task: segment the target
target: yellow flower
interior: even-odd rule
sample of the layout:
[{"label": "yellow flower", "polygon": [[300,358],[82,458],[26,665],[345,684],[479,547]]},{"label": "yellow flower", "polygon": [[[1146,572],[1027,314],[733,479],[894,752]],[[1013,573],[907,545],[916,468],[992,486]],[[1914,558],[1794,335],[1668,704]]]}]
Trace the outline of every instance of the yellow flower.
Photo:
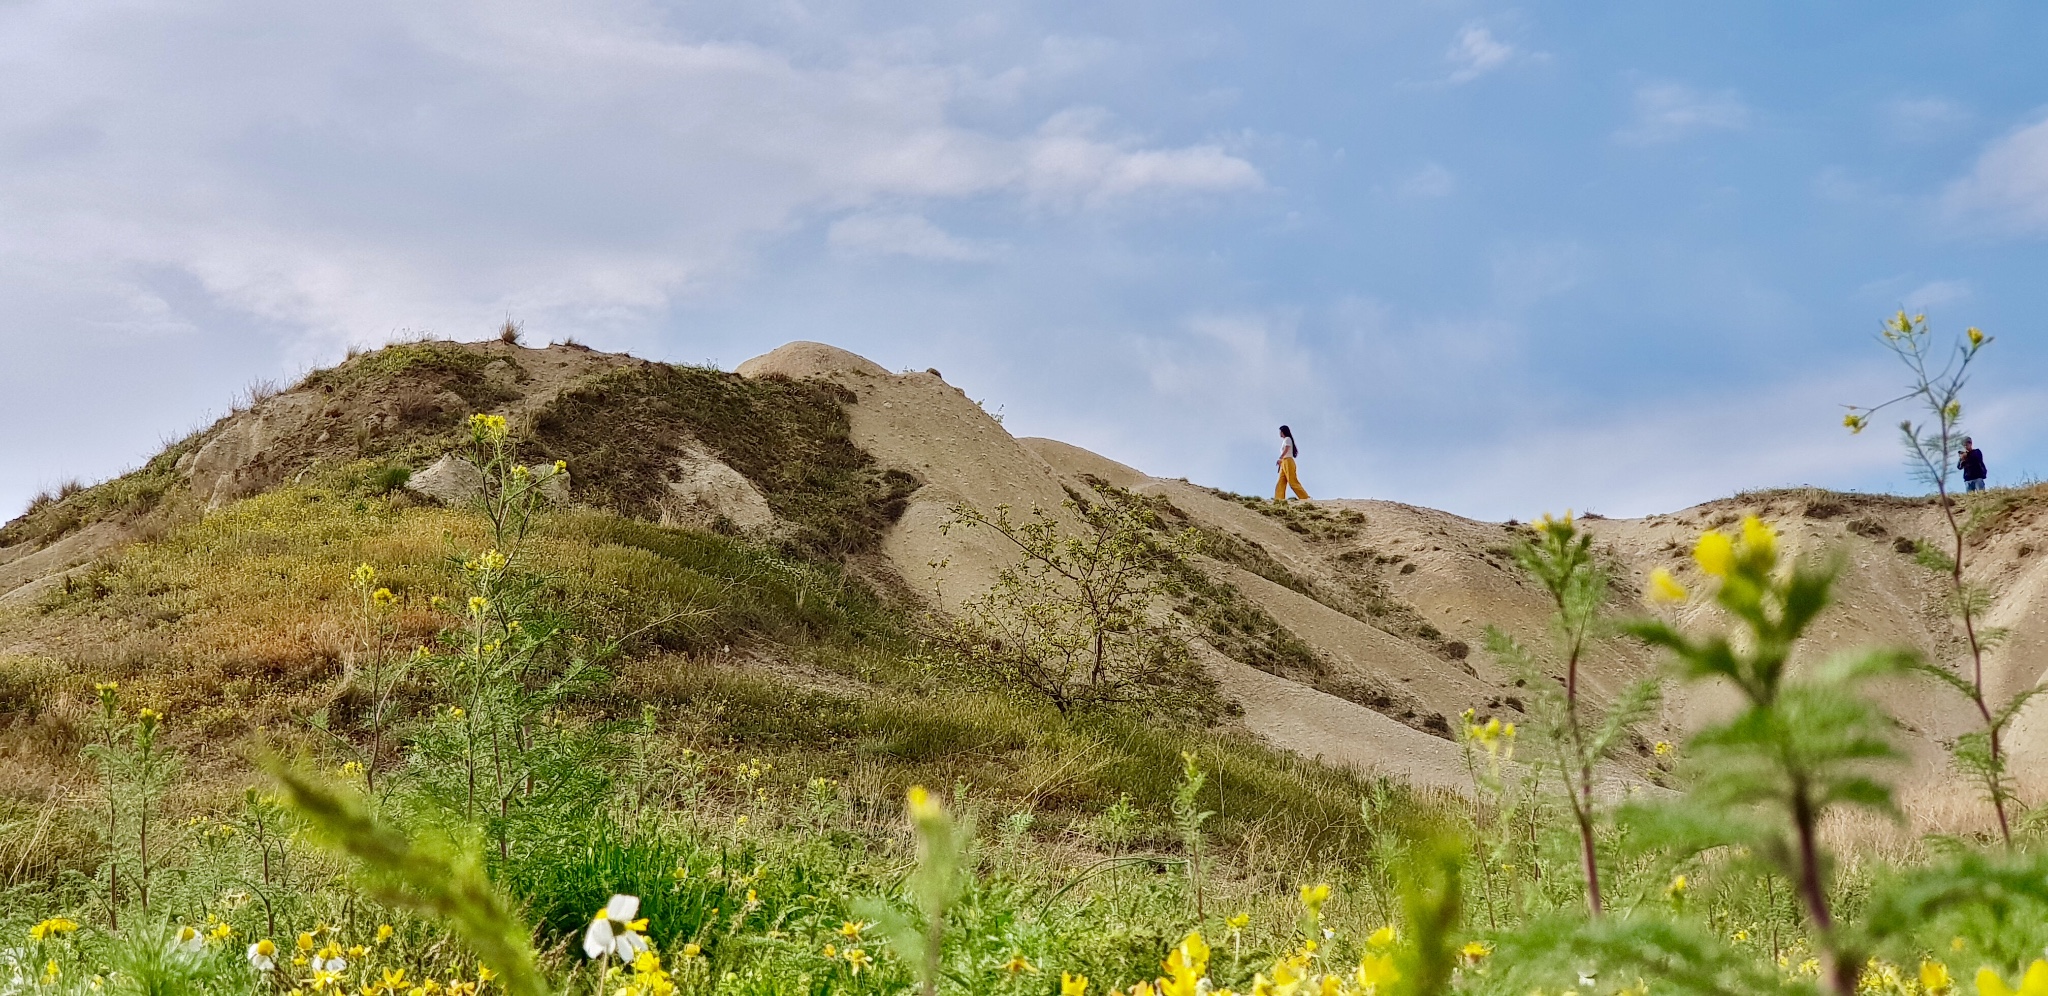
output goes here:
[{"label": "yellow flower", "polygon": [[1167,976],[1160,980],[1159,989],[1162,996],[1196,996],[1200,980],[1205,976],[1210,949],[1197,930],[1187,935],[1162,964]]},{"label": "yellow flower", "polygon": [[496,443],[502,442],[508,435],[507,419],[503,416],[484,414],[473,414],[468,421],[473,437],[477,442]]},{"label": "yellow flower", "polygon": [[1231,917],[1226,920],[1226,926],[1233,931],[1240,931],[1246,928],[1249,923],[1249,913],[1240,913]]},{"label": "yellow flower", "polygon": [[1950,401],[1942,410],[1943,418],[1952,424],[1960,419],[1961,409],[1959,401]]},{"label": "yellow flower", "polygon": [[1398,933],[1391,924],[1380,928],[1367,937],[1367,944],[1369,949],[1379,952],[1383,952],[1392,948],[1398,939]]},{"label": "yellow flower", "polygon": [[565,473],[568,468],[565,460],[557,460],[553,467],[554,473],[558,474]]},{"label": "yellow flower", "polygon": [[682,950],[682,958],[687,959],[698,957],[701,952],[701,948],[698,943],[693,942],[685,944]]},{"label": "yellow flower", "polygon": [[375,938],[377,943],[381,945],[391,940],[395,932],[393,927],[388,924],[380,924],[376,931]]},{"label": "yellow flower", "polygon": [[1737,929],[1732,936],[1732,940],[1736,942],[1746,942],[1749,938],[1749,932],[1745,929]]},{"label": "yellow flower", "polygon": [[1660,757],[1667,756],[1675,750],[1675,745],[1668,741],[1659,740],[1653,746],[1653,755]]},{"label": "yellow flower", "polygon": [[373,566],[366,563],[360,563],[352,573],[352,583],[356,586],[365,590],[369,589],[376,579],[376,572]]},{"label": "yellow flower", "polygon": [[908,791],[906,796],[908,810],[913,820],[922,821],[938,817],[942,812],[941,804],[930,795],[929,791],[920,785],[914,785]]},{"label": "yellow flower", "polygon": [[79,924],[67,918],[57,917],[43,920],[30,928],[29,935],[32,940],[41,941],[63,934],[74,932],[79,928]]},{"label": "yellow flower", "polygon": [[1919,968],[1920,985],[1928,996],[1946,996],[1953,988],[1953,980],[1946,965],[1941,962],[1930,960],[1923,960]]},{"label": "yellow flower", "polygon": [[823,956],[829,959],[836,959],[838,952],[837,947],[831,943],[827,943],[822,950]]},{"label": "yellow flower", "polygon": [[1028,961],[1022,954],[1018,952],[1002,966],[1006,971],[1012,974],[1027,973],[1025,972],[1035,973],[1040,971]]},{"label": "yellow flower", "polygon": [[372,592],[372,603],[379,607],[389,607],[397,601],[396,597],[390,589],[385,587],[381,587]]},{"label": "yellow flower", "polygon": [[1732,539],[1718,531],[1710,531],[1702,535],[1695,546],[1694,559],[1707,574],[1716,577],[1726,577],[1734,567],[1734,552]]},{"label": "yellow flower", "polygon": [[1854,412],[1849,412],[1844,415],[1842,424],[1854,434],[1859,434],[1867,425],[1866,417]]},{"label": "yellow flower", "polygon": [[1327,901],[1331,893],[1331,887],[1327,884],[1319,884],[1314,886],[1304,885],[1299,889],[1300,900],[1312,915],[1319,915],[1322,907]]},{"label": "yellow flower", "polygon": [[1987,966],[1978,971],[1975,981],[1979,996],[2048,996],[2048,960],[2036,959],[2025,970],[2020,986],[2016,989],[2009,987],[1995,970]]},{"label": "yellow flower", "polygon": [[872,959],[861,948],[849,948],[842,955],[849,965],[853,974],[857,976],[864,968],[872,963]]},{"label": "yellow flower", "polygon": [[1667,568],[1659,567],[1651,573],[1649,587],[1649,598],[1653,603],[1674,604],[1684,603],[1688,596],[1687,591],[1673,576]]},{"label": "yellow flower", "polygon": [[1676,875],[1667,888],[1667,895],[1675,898],[1682,897],[1688,889],[1688,880],[1685,874]]},{"label": "yellow flower", "polygon": [[1400,977],[1392,954],[1367,954],[1361,958],[1355,977],[1358,986],[1365,994],[1384,994]]},{"label": "yellow flower", "polygon": [[1491,953],[1491,947],[1483,942],[1475,940],[1468,942],[1460,948],[1460,953],[1469,963],[1476,963]]},{"label": "yellow flower", "polygon": [[1062,972],[1060,996],[1085,996],[1089,982],[1086,976],[1078,976]]},{"label": "yellow flower", "polygon": [[228,923],[219,923],[210,930],[207,935],[209,941],[215,942],[225,940],[232,936],[234,930]]},{"label": "yellow flower", "polygon": [[1986,340],[1984,333],[1978,327],[1970,327],[1966,329],[1966,335],[1972,347],[1981,347]]},{"label": "yellow flower", "polygon": [[469,607],[472,614],[480,615],[488,609],[490,603],[487,599],[481,596],[472,596],[469,600]]},{"label": "yellow flower", "polygon": [[844,921],[838,930],[838,934],[851,939],[858,938],[867,926],[863,923],[854,921]]},{"label": "yellow flower", "polygon": [[42,977],[44,984],[54,986],[59,980],[61,976],[61,968],[54,958],[47,961]]},{"label": "yellow flower", "polygon": [[1950,945],[1952,951],[1957,952],[1963,951],[1966,946],[1966,940],[1959,935],[1952,938]]}]

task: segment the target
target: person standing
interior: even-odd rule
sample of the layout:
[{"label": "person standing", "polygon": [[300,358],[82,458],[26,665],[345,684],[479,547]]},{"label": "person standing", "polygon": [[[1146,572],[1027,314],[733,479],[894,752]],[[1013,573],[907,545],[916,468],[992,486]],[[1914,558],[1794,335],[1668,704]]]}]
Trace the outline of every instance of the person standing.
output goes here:
[{"label": "person standing", "polygon": [[1277,462],[1278,476],[1273,501],[1284,502],[1290,485],[1295,496],[1301,500],[1310,500],[1310,496],[1300,483],[1297,474],[1296,459],[1300,451],[1288,425],[1283,425],[1278,428],[1283,441]]},{"label": "person standing", "polygon": [[1984,491],[1988,475],[1982,450],[1974,447],[1971,438],[1965,437],[1962,441],[1962,453],[1957,465],[1962,472],[1966,487],[1966,492]]}]

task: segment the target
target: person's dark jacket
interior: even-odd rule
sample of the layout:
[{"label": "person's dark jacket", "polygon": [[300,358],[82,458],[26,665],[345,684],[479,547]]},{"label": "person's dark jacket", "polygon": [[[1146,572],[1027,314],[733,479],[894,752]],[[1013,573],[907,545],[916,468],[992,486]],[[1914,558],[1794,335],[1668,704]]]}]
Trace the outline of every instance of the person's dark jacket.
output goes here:
[{"label": "person's dark jacket", "polygon": [[1983,480],[1988,476],[1981,448],[1972,448],[1961,456],[1957,466],[1962,472],[1965,481]]}]

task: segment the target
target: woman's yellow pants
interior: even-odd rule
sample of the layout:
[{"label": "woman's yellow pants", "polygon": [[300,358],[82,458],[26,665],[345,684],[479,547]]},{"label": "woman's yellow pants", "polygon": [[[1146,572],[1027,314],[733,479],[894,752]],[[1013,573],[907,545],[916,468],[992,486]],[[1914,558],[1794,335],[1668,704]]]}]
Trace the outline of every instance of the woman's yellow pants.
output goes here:
[{"label": "woman's yellow pants", "polygon": [[1276,483],[1273,501],[1278,502],[1286,499],[1287,489],[1291,486],[1295,496],[1302,500],[1311,500],[1309,495],[1298,480],[1295,459],[1283,456],[1280,460],[1279,478]]}]

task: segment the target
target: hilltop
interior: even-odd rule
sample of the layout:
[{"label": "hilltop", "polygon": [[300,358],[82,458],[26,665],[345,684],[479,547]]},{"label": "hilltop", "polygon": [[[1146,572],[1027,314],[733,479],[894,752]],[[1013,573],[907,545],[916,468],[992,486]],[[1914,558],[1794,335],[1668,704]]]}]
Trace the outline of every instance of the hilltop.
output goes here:
[{"label": "hilltop", "polygon": [[[663,364],[561,344],[538,349],[494,341],[408,343],[362,354],[231,414],[117,480],[42,499],[0,530],[0,660],[9,661],[11,792],[62,777],[61,748],[27,741],[78,720],[90,681],[119,673],[199,716],[222,742],[349,711],[331,689],[347,652],[341,574],[357,560],[389,562],[426,597],[438,591],[434,568],[465,536],[449,461],[472,411],[506,415],[527,459],[568,463],[564,509],[543,538],[574,604],[641,634],[621,667],[650,702],[689,668],[752,684],[749,701],[799,692],[810,704],[893,698],[903,686],[931,693],[946,679],[904,670],[919,653],[919,627],[985,589],[1012,554],[986,531],[944,529],[956,505],[1057,509],[1069,496],[1108,486],[1147,498],[1172,525],[1199,533],[1201,589],[1181,608],[1222,710],[1209,736],[1234,737],[1297,756],[1364,778],[1387,776],[1423,789],[1465,791],[1470,781],[1451,729],[1462,712],[1520,718],[1525,690],[1481,650],[1488,624],[1531,636],[1543,627],[1547,604],[1509,556],[1520,527],[1379,500],[1341,499],[1282,505],[1143,472],[1057,440],[1017,438],[936,371],[896,373],[830,345],[793,343],[727,371]],[[1615,610],[1630,612],[1655,567],[1697,581],[1688,553],[1697,534],[1756,513],[1776,525],[1793,551],[1845,557],[1842,603],[1823,621],[1815,654],[1878,642],[1912,647],[1940,660],[1956,654],[1936,578],[1914,562],[1916,545],[1941,531],[1930,499],[1786,490],[1743,494],[1664,515],[1586,523],[1613,578]],[[2041,679],[2048,641],[2047,492],[2019,488],[1974,498],[1973,570],[1996,594],[1988,619],[2011,632],[1991,658],[1999,698]],[[1886,693],[1923,775],[1941,778],[1945,744],[1973,725],[1965,702],[1923,684],[1899,685]],[[1719,707],[1712,693],[1674,693],[1629,749],[1616,777],[1658,781],[1652,741],[1676,737]],[[1588,669],[1595,696],[1610,695],[1658,665],[1647,651],[1618,639],[1601,644]],[[1974,823],[1980,816],[1944,789],[1908,798],[1931,825]],[[2020,772],[2048,759],[2048,728],[2028,716],[2012,738]],[[407,638],[429,639],[437,624],[423,603],[406,618]],[[1004,720],[1005,736],[1028,738],[1022,713]]]}]

